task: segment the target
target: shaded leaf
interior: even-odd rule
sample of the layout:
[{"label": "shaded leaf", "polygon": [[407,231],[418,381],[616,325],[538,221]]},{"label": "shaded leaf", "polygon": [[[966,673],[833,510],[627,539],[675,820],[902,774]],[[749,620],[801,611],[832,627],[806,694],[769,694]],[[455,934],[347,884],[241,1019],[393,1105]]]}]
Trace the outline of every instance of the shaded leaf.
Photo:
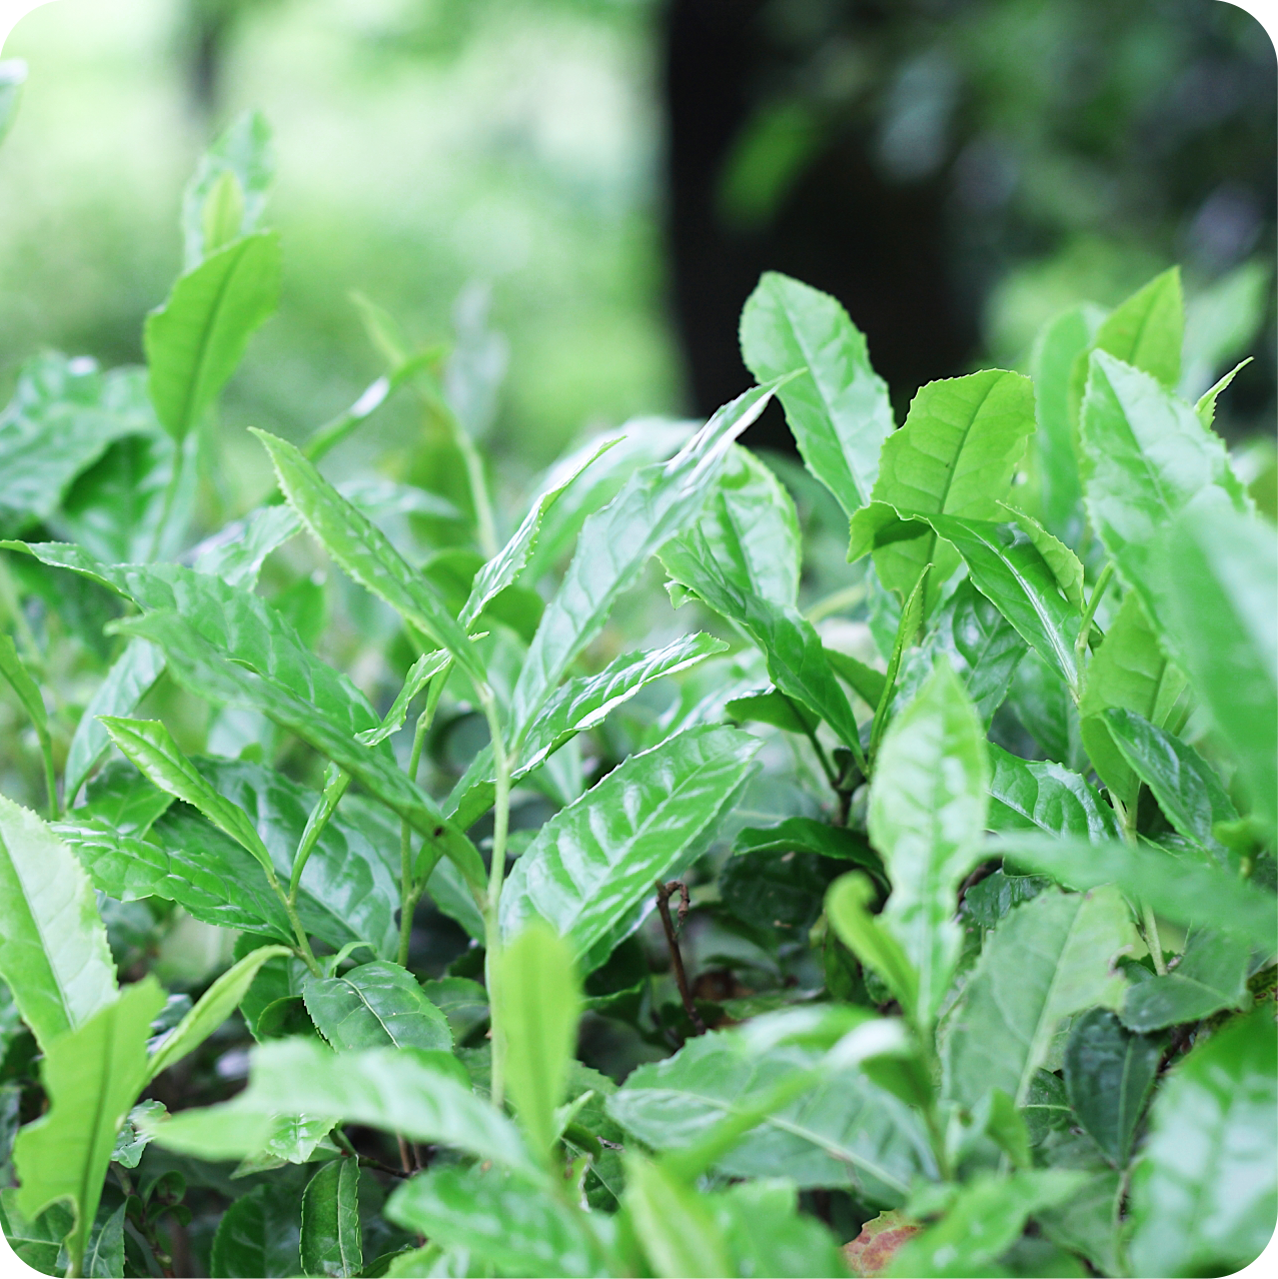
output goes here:
[{"label": "shaded leaf", "polygon": [[1192,929],[1188,935],[1183,954],[1172,970],[1129,987],[1121,1012],[1123,1023],[1135,1031],[1150,1031],[1199,1020],[1227,1008],[1244,1008],[1252,1002],[1247,982],[1251,966],[1251,952],[1245,942],[1239,938],[1202,929]]},{"label": "shaded leaf", "polygon": [[257,1186],[232,1204],[223,1215],[213,1239],[210,1260],[210,1273],[213,1279],[235,1279],[249,1275],[275,1279],[296,1275],[300,1267],[300,1205],[295,1193],[281,1185],[266,1183]]},{"label": "shaded leaf", "polygon": [[303,1273],[309,1276],[355,1276],[363,1269],[362,1232],[358,1205],[359,1169],[357,1159],[344,1157],[324,1165],[311,1177],[302,1196],[300,1232],[300,1253]]}]

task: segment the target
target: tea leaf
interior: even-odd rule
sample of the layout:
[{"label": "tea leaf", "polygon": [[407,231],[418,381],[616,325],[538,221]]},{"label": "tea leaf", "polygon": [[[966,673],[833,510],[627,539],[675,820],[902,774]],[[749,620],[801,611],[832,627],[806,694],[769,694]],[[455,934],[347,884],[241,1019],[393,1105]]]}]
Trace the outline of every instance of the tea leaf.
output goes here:
[{"label": "tea leaf", "polygon": [[231,1279],[250,1274],[276,1279],[297,1275],[299,1269],[300,1205],[295,1193],[279,1185],[261,1184],[231,1204],[223,1215],[213,1240],[210,1259],[210,1274],[216,1279]]},{"label": "tea leaf", "polygon": [[1113,810],[1081,776],[1051,761],[1036,762],[1021,760],[991,742],[988,746],[991,767],[989,825],[994,831],[1038,830],[1050,835],[1073,835],[1100,840],[1120,838],[1120,832]]},{"label": "tea leaf", "polygon": [[766,272],[746,303],[741,316],[740,335],[743,359],[759,382],[805,367],[808,373],[789,383],[779,394],[805,466],[833,493],[848,517],[868,502],[878,473],[881,447],[896,427],[886,385],[870,365],[865,337],[852,323],[843,307],[832,297],[779,273]]},{"label": "tea leaf", "polygon": [[301,1212],[300,1252],[303,1272],[309,1276],[352,1276],[360,1274],[363,1268],[362,1232],[358,1206],[359,1168],[355,1158],[342,1158],[324,1165],[311,1178],[302,1197]]},{"label": "tea leaf", "polygon": [[1251,952],[1245,941],[1235,936],[1196,928],[1188,934],[1183,954],[1173,971],[1152,977],[1129,987],[1120,1015],[1124,1024],[1133,1030],[1146,1032],[1200,1020],[1226,1008],[1245,1008],[1252,1003],[1247,981],[1251,966]]},{"label": "tea leaf", "polygon": [[278,299],[281,262],[278,235],[262,231],[239,239],[215,252],[178,279],[165,305],[148,315],[143,338],[150,371],[150,392],[161,425],[180,443],[199,422],[237,366],[252,334],[275,311]]},{"label": "tea leaf", "polygon": [[[275,169],[270,126],[261,112],[244,112],[215,140],[201,158],[184,192],[181,221],[184,239],[184,269],[189,271],[227,242],[258,230]],[[232,178],[237,197],[234,203],[237,216],[212,218],[221,230],[221,242],[208,240],[205,223],[210,220],[209,205],[219,197],[226,199],[224,182]]]},{"label": "tea leaf", "polygon": [[700,1194],[661,1166],[632,1156],[627,1162],[627,1186],[623,1203],[633,1224],[632,1228],[654,1273],[664,1279],[714,1279],[734,1272],[723,1231]]},{"label": "tea leaf", "polygon": [[116,972],[91,886],[66,845],[34,814],[0,795],[0,975],[7,984],[22,1015],[46,1054],[56,1039],[80,1027],[116,999]]},{"label": "tea leaf", "polygon": [[302,992],[306,1007],[321,1034],[340,1053],[387,1046],[449,1051],[452,1047],[452,1034],[444,1014],[425,996],[420,985],[406,969],[384,960],[356,966],[339,977],[325,979],[309,977]]}]

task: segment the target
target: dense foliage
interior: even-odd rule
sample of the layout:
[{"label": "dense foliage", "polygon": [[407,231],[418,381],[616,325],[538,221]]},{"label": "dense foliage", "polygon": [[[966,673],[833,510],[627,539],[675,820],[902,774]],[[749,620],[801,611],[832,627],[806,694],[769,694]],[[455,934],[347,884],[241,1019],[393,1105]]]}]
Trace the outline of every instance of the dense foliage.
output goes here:
[{"label": "dense foliage", "polygon": [[[834,300],[782,275],[766,275],[742,313],[742,355],[758,382],[698,429],[651,421],[590,443],[555,466],[509,520],[463,423],[489,387],[471,350],[407,350],[386,315],[368,319],[392,367],[351,410],[298,444],[258,432],[274,485],[261,506],[192,547],[186,531],[196,484],[219,482],[204,422],[279,290],[279,240],[264,227],[266,126],[247,116],[202,161],[184,202],[185,270],[144,330],[148,368],[111,370],[51,353],[30,362],[0,423],[1,669],[29,724],[29,778],[45,784],[44,815],[0,797],[0,1121],[4,1230],[22,1257],[46,1273],[288,1275],[1148,1275],[1225,1273],[1258,1255],[1275,1225],[1276,539],[1210,427],[1227,375],[1194,405],[1176,394],[1185,326],[1178,274],[1162,274],[1109,315],[1081,306],[1051,323],[1036,346],[1032,376],[992,369],[922,387],[900,427],[859,332]],[[326,478],[316,465],[394,393],[417,393],[469,487],[464,508],[410,485]],[[765,464],[732,441],[777,396],[807,467]]]}]

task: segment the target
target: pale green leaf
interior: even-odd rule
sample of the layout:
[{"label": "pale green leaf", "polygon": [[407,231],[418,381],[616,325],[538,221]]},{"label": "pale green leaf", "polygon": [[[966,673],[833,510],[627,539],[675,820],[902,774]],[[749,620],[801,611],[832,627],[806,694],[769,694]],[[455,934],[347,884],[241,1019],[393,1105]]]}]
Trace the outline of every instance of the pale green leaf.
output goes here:
[{"label": "pale green leaf", "polygon": [[[184,269],[189,271],[227,242],[258,231],[275,169],[270,127],[262,112],[252,111],[241,114],[215,140],[201,158],[184,192],[181,221],[184,238]],[[223,206],[215,217],[210,215],[210,205],[220,199]],[[208,232],[210,222],[221,234],[210,243]],[[228,179],[233,179],[234,199],[228,195]],[[238,216],[227,217],[229,211]]]}]

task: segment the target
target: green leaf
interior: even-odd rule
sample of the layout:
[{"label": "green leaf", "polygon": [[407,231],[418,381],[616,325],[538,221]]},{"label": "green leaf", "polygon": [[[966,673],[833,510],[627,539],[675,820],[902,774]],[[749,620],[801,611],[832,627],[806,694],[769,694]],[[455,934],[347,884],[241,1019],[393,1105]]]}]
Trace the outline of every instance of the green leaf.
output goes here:
[{"label": "green leaf", "polygon": [[986,822],[989,769],[982,725],[969,698],[947,664],[942,661],[906,710],[892,722],[879,751],[869,795],[868,826],[871,842],[882,856],[893,889],[879,923],[900,942],[919,978],[916,1016],[921,1024],[931,1023],[948,986],[961,946],[961,931],[954,921],[959,883],[980,855],[978,848]]},{"label": "green leaf", "polygon": [[426,635],[436,647],[444,648],[471,677],[482,684],[486,678],[482,660],[467,638],[466,631],[419,572],[412,569],[386,537],[368,518],[335,490],[296,447],[264,431],[253,430],[271,457],[282,492],[314,537],[351,578],[384,601]]},{"label": "green leaf", "polygon": [[872,492],[876,503],[854,515],[849,560],[873,549],[875,566],[882,583],[905,600],[931,563],[923,611],[930,614],[942,585],[958,565],[957,553],[936,542],[936,535],[925,527],[908,539],[876,541],[884,518],[881,503],[905,511],[989,520],[997,518],[1034,424],[1033,385],[1023,375],[990,369],[964,377],[930,383],[917,393],[904,425],[883,444],[881,470]]},{"label": "green leaf", "polygon": [[607,507],[586,519],[571,563],[557,593],[548,604],[513,693],[513,740],[519,743],[577,656],[602,628],[617,596],[635,582],[643,565],[665,543],[699,515],[732,441],[761,413],[784,378],[750,390],[719,410],[673,460],[636,472]]},{"label": "green leaf", "polygon": [[1135,774],[1150,788],[1167,818],[1179,833],[1226,864],[1231,860],[1228,851],[1211,833],[1215,823],[1234,821],[1238,815],[1218,777],[1197,752],[1178,738],[1156,727],[1139,715],[1124,708],[1112,708],[1103,713],[1110,736]]},{"label": "green leaf", "polygon": [[882,697],[886,681],[884,673],[837,649],[824,646],[826,660],[838,676],[872,709],[877,707]]},{"label": "green leaf", "polygon": [[47,711],[39,688],[23,663],[10,636],[5,631],[0,631],[0,676],[8,682],[29,716],[42,742],[48,738]]},{"label": "green leaf", "polygon": [[1129,1159],[1137,1125],[1156,1077],[1163,1046],[1155,1039],[1129,1032],[1112,1012],[1097,1007],[1073,1021],[1064,1054],[1064,1076],[1070,1104],[1078,1120],[1113,1166],[1122,1169]]},{"label": "green leaf", "polygon": [[1083,890],[1114,883],[1126,894],[1147,904],[1160,917],[1185,927],[1200,925],[1238,936],[1267,954],[1273,947],[1274,897],[1214,865],[1174,857],[1164,850],[1118,843],[1090,843],[1068,838],[1051,840],[1030,835],[1010,836],[988,846],[989,853],[1003,852],[1020,866],[1051,876],[1066,887]]},{"label": "green leaf", "polygon": [[[845,1187],[873,1202],[901,1203],[914,1176],[935,1176],[933,1160],[920,1120],[909,1107],[852,1068],[839,1068],[744,1133],[736,1146],[720,1157],[716,1168],[727,1177],[786,1177],[803,1187]],[[815,1048],[786,1044],[761,1050],[739,1031],[714,1032],[689,1040],[675,1057],[638,1067],[607,1103],[607,1112],[640,1141],[659,1151],[687,1151],[727,1118],[747,1114],[781,1084],[813,1071],[821,1056]]]},{"label": "green leaf", "polygon": [[1137,1275],[1185,1275],[1234,1272],[1245,1267],[1265,1249],[1273,1233],[1278,1205],[1275,1166],[1278,1161],[1278,1063],[1271,1010],[1259,1009],[1248,1018],[1235,1021],[1195,1048],[1171,1073],[1152,1106],[1150,1137],[1132,1179],[1130,1258]]},{"label": "green leaf", "polygon": [[218,978],[183,1018],[163,1039],[153,1052],[149,1061],[149,1079],[154,1077],[190,1053],[208,1038],[236,1009],[264,963],[275,957],[288,957],[291,953],[289,948],[281,946],[264,946],[253,951]]},{"label": "green leaf", "polygon": [[867,908],[878,894],[871,881],[863,875],[853,873],[842,877],[831,886],[826,903],[828,918],[838,936],[861,961],[877,973],[907,1013],[915,1017],[919,1008],[919,975],[901,943]]},{"label": "green leaf", "polygon": [[501,949],[496,998],[505,1045],[509,1092],[531,1147],[549,1162],[560,1131],[555,1112],[564,1099],[570,1065],[575,1055],[578,1022],[582,1011],[582,996],[571,949],[557,933],[535,921]]},{"label": "green leaf", "polygon": [[100,716],[129,716],[156,683],[164,668],[164,656],[153,646],[141,640],[129,644],[108,671],[104,680],[86,706],[72,740],[68,753],[64,777],[64,794],[69,802],[78,792],[80,787],[110,744],[109,733],[99,721]]},{"label": "green leaf", "polygon": [[800,1212],[795,1188],[780,1178],[734,1184],[709,1198],[710,1208],[718,1222],[735,1263],[735,1273],[777,1276],[839,1275],[845,1270],[832,1231],[809,1215]]},{"label": "green leaf", "polygon": [[1132,711],[1161,727],[1177,709],[1186,681],[1179,668],[1167,659],[1136,593],[1127,594],[1114,620],[1087,668],[1079,704],[1082,739],[1098,775],[1128,808],[1135,800],[1140,780],[1112,738],[1105,711],[1115,707]]},{"label": "green leaf", "polygon": [[1081,620],[1080,608],[1062,594],[1056,573],[1024,530],[1017,524],[1002,524],[937,515],[929,518],[933,528],[960,551],[975,585],[1002,613],[1022,637],[1072,687],[1077,684],[1078,674],[1074,648]]},{"label": "green leaf", "polygon": [[1029,1215],[1067,1200],[1085,1181],[1084,1174],[1072,1170],[1046,1169],[1017,1172],[1002,1178],[982,1173],[964,1185],[942,1220],[910,1239],[896,1252],[886,1274],[896,1276],[963,1276],[987,1274],[999,1255],[1018,1241]]},{"label": "green leaf", "polygon": [[256,583],[260,569],[267,556],[301,530],[301,521],[291,507],[280,504],[257,508],[241,520],[234,521],[205,540],[192,552],[194,567],[198,572],[218,577],[229,584],[251,590]]},{"label": "green leaf", "polygon": [[425,995],[419,983],[406,969],[384,960],[355,966],[338,977],[325,979],[309,977],[302,991],[308,1012],[322,1035],[339,1053],[386,1046],[451,1051],[453,1038],[445,1017]]},{"label": "green leaf", "polygon": [[661,1166],[632,1155],[626,1159],[626,1190],[623,1203],[634,1233],[654,1274],[664,1279],[714,1279],[735,1273],[722,1229],[701,1195]]},{"label": "green leaf", "polygon": [[[261,111],[244,112],[218,136],[201,158],[184,192],[181,221],[184,239],[184,270],[191,270],[229,241],[251,234],[259,229],[268,193],[274,177],[275,165],[269,124]],[[218,232],[211,241],[208,232],[211,226]],[[228,185],[235,193],[234,199],[228,195]]]},{"label": "green leaf", "polygon": [[1100,840],[1120,838],[1120,831],[1112,808],[1083,777],[1051,761],[1037,762],[1022,760],[990,742],[987,748],[991,764],[989,828],[996,831],[1036,830],[1052,835],[1071,835]]},{"label": "green leaf", "polygon": [[0,976],[8,984],[21,1015],[46,1053],[56,1039],[84,1024],[116,999],[115,967],[91,886],[72,853],[36,815],[0,795]]},{"label": "green leaf", "polygon": [[716,557],[698,524],[662,548],[661,561],[671,576],[697,594],[707,606],[741,627],[759,647],[766,660],[769,674],[778,688],[828,723],[845,743],[859,747],[859,731],[848,700],[831,667],[815,627],[792,606],[781,606],[759,595],[748,578],[728,571]]},{"label": "green leaf", "polygon": [[0,413],[0,472],[6,477],[0,501],[0,531],[15,535],[32,523],[47,521],[58,509],[75,478],[99,460],[112,443],[124,436],[154,430],[154,420],[143,400],[139,406],[134,394],[138,381],[137,370],[123,369],[102,374],[93,360],[71,359],[52,351],[27,361],[21,368],[12,400]]},{"label": "green leaf", "polygon": [[1226,1008],[1245,1008],[1252,1003],[1247,981],[1251,967],[1251,952],[1245,941],[1229,935],[1202,929],[1192,929],[1186,940],[1184,952],[1172,971],[1130,986],[1120,1014],[1124,1023],[1133,1030],[1145,1032],[1200,1020]]},{"label": "green leaf", "polygon": [[1066,1200],[1052,1207],[1036,1211],[1035,1218],[1046,1237],[1060,1246],[1086,1257],[1099,1274],[1120,1274],[1126,1269],[1119,1259],[1120,1175],[1107,1169],[1089,1175],[1088,1180]]},{"label": "green leaf", "polygon": [[122,1204],[113,1211],[107,1212],[103,1207],[99,1210],[83,1261],[83,1273],[91,1279],[115,1279],[123,1274],[124,1258],[124,1226],[127,1204]]},{"label": "green leaf", "polygon": [[150,1137],[138,1129],[144,1118],[165,1114],[167,1110],[163,1103],[155,1100],[145,1100],[132,1107],[116,1138],[110,1161],[128,1169],[136,1168],[146,1147],[150,1144]]},{"label": "green leaf", "polygon": [[518,1133],[508,1119],[458,1081],[459,1062],[449,1055],[415,1049],[383,1048],[336,1054],[313,1039],[289,1038],[265,1042],[252,1052],[250,1086],[231,1102],[199,1110],[187,1110],[153,1126],[154,1140],[160,1145],[206,1158],[236,1157],[255,1152],[277,1113],[323,1116],[400,1133],[415,1141],[449,1146],[534,1177],[538,1174]]},{"label": "green leaf", "polygon": [[77,1273],[97,1208],[117,1133],[148,1077],[146,1046],[151,1022],[164,1003],[164,992],[152,977],[132,985],[85,1022],[46,1044],[41,1081],[50,1101],[49,1112],[19,1132],[12,1154],[21,1184],[17,1204],[24,1217],[35,1218],[54,1202],[69,1201],[75,1210],[75,1224],[66,1241],[72,1264],[70,1273]]},{"label": "green leaf", "polygon": [[359,1169],[357,1159],[344,1157],[324,1165],[310,1179],[303,1194],[301,1208],[300,1251],[303,1273],[309,1276],[355,1276],[363,1269],[362,1232],[358,1205]]},{"label": "green leaf", "polygon": [[441,1245],[467,1249],[471,1256],[501,1273],[553,1279],[569,1276],[585,1277],[608,1273],[602,1248],[592,1232],[588,1217],[554,1194],[495,1169],[444,1167],[427,1171],[402,1184],[386,1203],[386,1215],[394,1222]]},{"label": "green leaf", "polygon": [[880,449],[895,427],[887,386],[871,367],[865,337],[852,323],[843,307],[832,297],[779,273],[766,272],[746,303],[741,316],[740,336],[743,359],[760,383],[794,369],[806,368],[808,374],[789,383],[779,394],[805,466],[833,493],[848,517],[868,501],[878,473]]},{"label": "green leaf", "polygon": [[591,790],[547,821],[514,867],[501,898],[502,935],[511,939],[535,916],[547,921],[570,943],[579,961],[651,893],[654,879],[667,879],[685,865],[700,841],[709,836],[727,804],[747,777],[759,741],[733,729],[706,726],[680,733],[655,748],[627,758]]},{"label": "green leaf", "polygon": [[165,305],[147,316],[143,339],[149,365],[151,397],[162,425],[177,442],[185,439],[217,397],[241,359],[253,332],[275,311],[278,301],[281,261],[278,236],[270,231],[243,237],[212,254],[177,280]]},{"label": "green leaf", "polygon": [[943,1049],[946,1092],[963,1105],[974,1106],[989,1088],[998,1087],[1024,1106],[1036,1071],[1044,1064],[1052,1037],[1063,1019],[1093,1006],[1119,1007],[1126,982],[1110,968],[1120,953],[1138,942],[1123,897],[1110,887],[1086,895],[1044,894],[1014,909],[990,936],[948,1022]]},{"label": "green leaf", "polygon": [[481,890],[487,874],[477,850],[451,820],[446,818],[424,792],[380,754],[355,741],[342,727],[274,674],[263,676],[230,659],[176,614],[156,612],[120,625],[120,629],[152,640],[165,650],[172,674],[193,691],[209,699],[259,709],[273,721],[308,743],[431,840],[438,839],[472,886]]},{"label": "green leaf", "polygon": [[155,785],[196,808],[217,827],[233,839],[260,863],[270,880],[274,880],[274,869],[269,852],[250,819],[243,809],[225,799],[205,780],[181,751],[164,725],[158,721],[145,721],[108,717],[102,721],[113,742]]},{"label": "green leaf", "polygon": [[1058,536],[1073,542],[1081,531],[1081,497],[1073,417],[1077,411],[1077,399],[1071,412],[1069,391],[1072,368],[1079,355],[1089,349],[1103,315],[1093,306],[1084,303],[1057,316],[1039,331],[1030,359],[1031,373],[1035,386],[1037,432],[1035,436],[1044,523]]},{"label": "green leaf", "polygon": [[70,1210],[61,1204],[55,1205],[33,1221],[27,1219],[17,1208],[18,1187],[7,1187],[0,1191],[0,1221],[6,1241],[16,1256],[29,1267],[47,1275],[56,1274],[60,1268],[65,1268],[67,1257],[62,1242],[74,1223]]},{"label": "green leaf", "polygon": [[1278,557],[1271,526],[1224,511],[1186,513],[1171,532],[1160,591],[1160,615],[1166,618],[1167,633],[1195,689],[1232,751],[1256,814],[1272,839],[1278,820],[1278,782],[1272,762],[1278,753],[1278,624],[1271,604],[1278,593]]},{"label": "green leaf", "polygon": [[[555,692],[526,733],[512,782],[521,780],[579,733],[598,727],[611,712],[657,680],[676,674],[727,649],[727,644],[703,633],[680,637],[662,648],[621,654],[597,674],[570,679]],[[492,805],[494,792],[492,750],[487,747],[477,755],[455,787],[445,807],[461,827],[467,828]]]},{"label": "green leaf", "polygon": [[213,1237],[209,1272],[213,1279],[236,1279],[249,1275],[278,1279],[296,1275],[300,1267],[300,1207],[296,1193],[279,1184],[259,1184],[227,1208]]},{"label": "green leaf", "polygon": [[862,836],[844,827],[832,826],[811,818],[793,817],[769,828],[745,828],[737,835],[734,850],[737,854],[749,852],[801,852],[831,859],[859,864],[875,875],[882,875],[882,865]]},{"label": "green leaf", "polygon": [[1215,409],[1218,398],[1228,388],[1242,368],[1253,361],[1249,356],[1224,375],[1201,395],[1195,404],[1195,411],[1205,428],[1211,429],[1214,425]]},{"label": "green leaf", "polygon": [[1129,585],[1157,612],[1151,557],[1166,524],[1192,503],[1196,510],[1219,506],[1247,512],[1251,501],[1231,469],[1223,441],[1204,427],[1192,408],[1149,375],[1100,351],[1093,353],[1080,426],[1081,464],[1087,508],[1092,526]]},{"label": "green leaf", "polygon": [[173,805],[173,797],[155,787],[128,761],[112,761],[96,775],[87,788],[84,802],[68,814],[68,823],[101,821],[121,833],[144,837],[156,820]]}]

